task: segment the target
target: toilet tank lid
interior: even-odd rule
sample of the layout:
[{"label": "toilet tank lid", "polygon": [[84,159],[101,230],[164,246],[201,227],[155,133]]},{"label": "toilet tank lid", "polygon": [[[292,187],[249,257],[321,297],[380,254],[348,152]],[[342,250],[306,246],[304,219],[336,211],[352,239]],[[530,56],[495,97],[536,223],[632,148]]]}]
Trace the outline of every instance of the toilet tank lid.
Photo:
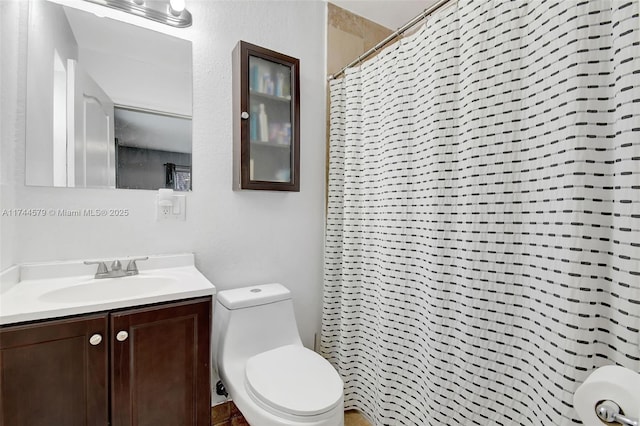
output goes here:
[{"label": "toilet tank lid", "polygon": [[287,288],[280,284],[276,283],[268,284],[221,291],[216,294],[217,301],[229,310],[244,308],[254,306],[263,305],[289,299],[291,298],[291,293]]}]

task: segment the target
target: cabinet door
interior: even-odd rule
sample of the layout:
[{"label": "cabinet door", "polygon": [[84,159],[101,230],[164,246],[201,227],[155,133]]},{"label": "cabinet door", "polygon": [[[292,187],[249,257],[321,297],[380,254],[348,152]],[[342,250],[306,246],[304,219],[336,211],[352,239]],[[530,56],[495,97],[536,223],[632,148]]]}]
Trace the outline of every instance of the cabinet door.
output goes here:
[{"label": "cabinet door", "polygon": [[53,425],[76,426],[108,426],[108,363],[107,314],[63,320],[50,321],[35,324],[3,327],[0,332],[0,425],[11,426],[49,426]]},{"label": "cabinet door", "polygon": [[280,53],[240,41],[234,52],[234,129],[236,142],[236,157],[237,186],[241,189],[251,189],[299,191],[300,180],[299,159],[299,60]]},{"label": "cabinet door", "polygon": [[202,299],[128,310],[111,314],[110,327],[112,338],[111,372],[112,376],[112,426],[206,426],[210,421],[210,354],[211,298]]}]

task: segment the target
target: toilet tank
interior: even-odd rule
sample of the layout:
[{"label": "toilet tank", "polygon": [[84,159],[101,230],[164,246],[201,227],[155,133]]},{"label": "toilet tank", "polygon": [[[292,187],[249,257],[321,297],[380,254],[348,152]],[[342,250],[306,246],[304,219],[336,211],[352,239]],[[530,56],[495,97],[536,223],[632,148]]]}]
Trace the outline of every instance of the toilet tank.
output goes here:
[{"label": "toilet tank", "polygon": [[222,291],[218,293],[217,300],[229,310],[234,310],[253,307],[291,299],[291,293],[287,288],[280,284],[276,283],[268,284],[246,287]]},{"label": "toilet tank", "polygon": [[290,291],[280,284],[267,284],[217,292],[214,316],[214,364],[219,366],[221,361],[246,359],[256,354],[285,345],[295,344],[302,345],[297,327]]}]

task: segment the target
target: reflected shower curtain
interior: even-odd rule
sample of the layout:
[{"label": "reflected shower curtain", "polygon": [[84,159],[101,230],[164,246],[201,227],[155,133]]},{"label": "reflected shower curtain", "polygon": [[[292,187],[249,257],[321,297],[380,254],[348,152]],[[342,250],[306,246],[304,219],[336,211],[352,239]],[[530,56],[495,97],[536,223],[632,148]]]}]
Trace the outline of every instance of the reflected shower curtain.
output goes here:
[{"label": "reflected shower curtain", "polygon": [[430,17],[422,28],[331,84],[331,139],[329,193],[325,257],[325,284],[321,350],[345,379],[345,407],[361,410],[377,425],[571,425],[580,423],[572,405],[573,392],[594,368],[615,363],[640,372],[640,24],[638,1],[460,1]]}]

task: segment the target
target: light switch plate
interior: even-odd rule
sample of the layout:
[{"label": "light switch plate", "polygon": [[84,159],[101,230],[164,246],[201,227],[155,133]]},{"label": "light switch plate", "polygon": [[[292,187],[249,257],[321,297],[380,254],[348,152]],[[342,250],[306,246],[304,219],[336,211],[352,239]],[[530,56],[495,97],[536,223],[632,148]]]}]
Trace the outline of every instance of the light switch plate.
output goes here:
[{"label": "light switch plate", "polygon": [[186,195],[174,195],[174,199],[172,215],[173,220],[186,221]]}]

